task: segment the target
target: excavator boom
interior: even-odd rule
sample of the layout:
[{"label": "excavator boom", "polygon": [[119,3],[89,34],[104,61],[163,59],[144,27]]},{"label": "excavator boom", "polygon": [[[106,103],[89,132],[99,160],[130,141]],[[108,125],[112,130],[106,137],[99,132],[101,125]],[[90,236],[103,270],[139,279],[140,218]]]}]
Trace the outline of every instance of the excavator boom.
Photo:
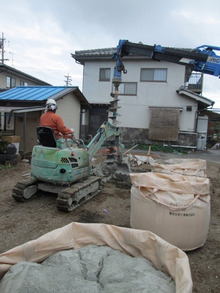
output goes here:
[{"label": "excavator boom", "polygon": [[145,45],[141,43],[133,43],[126,40],[120,40],[118,45],[116,51],[113,56],[114,60],[116,60],[116,64],[114,72],[114,78],[120,81],[121,77],[121,72],[125,73],[127,72],[123,64],[122,59],[124,56],[133,55],[139,55],[148,57],[153,60],[161,61],[165,61],[175,63],[182,65],[186,65],[192,68],[193,71],[197,71],[203,73],[215,76],[220,77],[220,56],[216,55],[215,51],[220,51],[220,47],[207,45],[203,45],[198,47],[194,49],[182,49],[167,47],[163,47],[159,45],[149,46],[151,45]]}]

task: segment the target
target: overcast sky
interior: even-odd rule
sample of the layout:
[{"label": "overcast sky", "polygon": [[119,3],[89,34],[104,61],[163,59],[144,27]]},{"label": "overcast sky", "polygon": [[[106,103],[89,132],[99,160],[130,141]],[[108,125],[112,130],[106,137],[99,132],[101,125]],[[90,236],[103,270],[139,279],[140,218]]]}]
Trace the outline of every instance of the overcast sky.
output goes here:
[{"label": "overcast sky", "polygon": [[[83,66],[75,63],[75,60],[70,56],[77,50],[83,50],[101,48],[116,47],[120,39],[126,39],[132,42],[141,42],[148,45],[158,44],[164,46],[187,48],[195,48],[201,45],[209,45],[220,46],[220,0],[214,0],[85,0],[12,0],[8,1],[0,0],[0,34],[4,33],[5,43],[5,51],[6,64],[24,72],[54,85],[65,85],[65,76],[70,75],[72,79],[71,84],[82,89],[82,78]],[[220,80],[216,77],[205,75],[203,95],[216,102],[214,107],[220,108]],[[216,52],[220,56],[220,51]]]}]

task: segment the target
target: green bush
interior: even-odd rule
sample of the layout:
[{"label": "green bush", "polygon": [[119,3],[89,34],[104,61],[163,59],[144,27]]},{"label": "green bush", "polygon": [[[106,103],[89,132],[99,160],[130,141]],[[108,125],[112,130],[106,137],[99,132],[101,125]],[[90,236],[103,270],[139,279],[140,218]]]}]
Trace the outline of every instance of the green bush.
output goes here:
[{"label": "green bush", "polygon": [[8,142],[3,140],[0,140],[0,154],[5,154],[7,150]]}]

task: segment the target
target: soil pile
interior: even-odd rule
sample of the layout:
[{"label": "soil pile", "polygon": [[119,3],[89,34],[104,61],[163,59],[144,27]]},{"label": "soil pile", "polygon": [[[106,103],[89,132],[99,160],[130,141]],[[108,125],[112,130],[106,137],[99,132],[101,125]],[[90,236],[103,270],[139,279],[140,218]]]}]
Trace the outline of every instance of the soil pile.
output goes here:
[{"label": "soil pile", "polygon": [[120,292],[175,292],[175,284],[171,277],[160,271],[154,268],[150,261],[144,258],[128,256],[117,250],[104,246],[89,245],[79,249],[63,251],[57,253],[47,259],[41,264],[26,262],[21,262],[13,266],[5,275],[0,284],[0,292],[4,293],[15,292],[19,293],[30,292],[40,293],[61,292],[65,293],[76,292],[90,292],[88,293],[105,292],[111,293]]}]

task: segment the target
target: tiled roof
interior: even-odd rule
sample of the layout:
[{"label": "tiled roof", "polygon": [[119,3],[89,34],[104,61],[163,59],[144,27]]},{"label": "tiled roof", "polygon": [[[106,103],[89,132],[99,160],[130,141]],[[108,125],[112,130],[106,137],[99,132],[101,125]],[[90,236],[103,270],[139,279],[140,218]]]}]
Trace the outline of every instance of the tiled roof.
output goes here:
[{"label": "tiled roof", "polygon": [[53,98],[55,99],[67,93],[68,92],[79,88],[77,87],[56,86],[19,86],[1,93],[0,94],[0,101],[8,100],[19,101],[43,101],[48,99],[49,98]]},{"label": "tiled roof", "polygon": [[[85,61],[92,60],[97,60],[106,59],[111,60],[111,58],[114,54],[115,53],[117,48],[115,47],[113,47],[111,48],[94,49],[88,50],[75,51],[75,54],[71,54],[72,58],[73,58],[78,62],[84,65],[85,63]],[[130,53],[130,57],[128,56],[123,56],[126,58],[136,57],[141,58],[149,58],[149,56],[144,54],[138,54]],[[183,49],[171,47],[165,47],[168,49],[176,49],[187,52],[195,52],[195,50],[193,49],[189,49],[185,48]]]},{"label": "tiled roof", "polygon": [[[97,56],[101,57],[108,56],[113,56],[113,55],[116,51],[117,48],[115,47],[113,47],[111,48],[93,49],[89,50],[85,50],[75,51],[75,54],[72,54],[73,59],[74,58],[81,57],[93,57]],[[185,48],[165,47],[168,49],[173,49],[182,50],[186,52],[195,52],[195,49]],[[141,56],[146,56],[144,55],[138,55]],[[133,55],[135,54],[130,54]]]},{"label": "tiled roof", "polygon": [[75,54],[71,54],[72,58],[73,58],[78,62],[82,64],[84,64],[86,60],[94,60],[99,59],[100,61],[100,58],[105,59],[111,59],[116,50],[116,48],[105,48],[101,49],[95,49],[89,50],[75,51]]},{"label": "tiled roof", "polygon": [[75,51],[75,54],[71,54],[76,56],[82,56],[80,57],[84,56],[86,57],[89,56],[111,56],[115,53],[116,49],[117,48],[105,48],[101,49],[95,49],[87,50]]}]

